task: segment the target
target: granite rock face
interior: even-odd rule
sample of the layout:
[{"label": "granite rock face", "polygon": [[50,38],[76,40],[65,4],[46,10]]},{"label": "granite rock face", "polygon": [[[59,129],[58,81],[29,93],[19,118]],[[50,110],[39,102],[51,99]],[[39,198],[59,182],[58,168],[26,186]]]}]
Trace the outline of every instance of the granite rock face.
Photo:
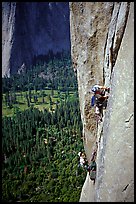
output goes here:
[{"label": "granite rock face", "polygon": [[15,28],[14,29],[15,21],[15,17],[16,3],[4,3],[6,2],[2,3],[2,75],[3,77],[6,73],[7,76],[10,76],[10,63],[11,51],[13,44],[13,36]]},{"label": "granite rock face", "polygon": [[70,47],[69,14],[69,6],[68,2],[15,2],[17,3],[9,2],[3,2],[2,5],[2,75],[3,77],[6,73],[9,77],[11,73],[15,73],[24,63],[27,66],[31,65],[34,58],[40,55],[47,55],[50,49],[54,53],[60,52],[63,50],[70,51]]},{"label": "granite rock face", "polygon": [[[74,69],[77,74],[80,102],[81,116],[83,124],[83,129],[84,147],[89,161],[92,152],[95,147],[95,142],[98,141],[97,160],[97,174],[95,186],[93,185],[88,174],[82,189],[80,200],[82,202],[134,202],[134,3],[124,2],[70,2],[70,19],[71,41],[71,51]],[[96,123],[94,109],[90,107],[90,102],[92,94],[90,90],[93,85],[97,83],[111,87],[107,108],[104,114],[103,121],[97,128]]]}]

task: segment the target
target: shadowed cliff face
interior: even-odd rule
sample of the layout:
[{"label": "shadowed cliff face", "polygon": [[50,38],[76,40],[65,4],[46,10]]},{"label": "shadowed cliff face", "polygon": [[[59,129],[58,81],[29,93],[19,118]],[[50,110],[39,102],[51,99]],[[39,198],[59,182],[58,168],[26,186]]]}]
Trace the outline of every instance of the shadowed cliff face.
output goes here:
[{"label": "shadowed cliff face", "polygon": [[[89,160],[96,141],[98,142],[97,159],[97,173],[95,186],[93,185],[88,173],[81,193],[80,202],[134,202],[134,4],[125,2],[84,2],[72,3],[70,5],[70,19],[71,41],[71,52],[73,60],[74,69],[77,69],[78,88],[80,100],[80,106],[83,125],[84,145],[88,160]],[[94,109],[90,107],[90,102],[92,94],[90,92],[91,86],[97,83],[111,87],[107,108],[104,115],[103,121],[97,128],[94,113]]]},{"label": "shadowed cliff face", "polygon": [[29,2],[13,3],[7,2],[3,2],[2,7],[2,73],[3,77],[6,73],[9,77],[10,74],[17,72],[18,68],[20,68],[24,62],[27,66],[31,64],[34,58],[40,55],[47,55],[50,49],[54,53],[60,52],[63,50],[70,51],[70,42],[69,19],[69,6],[67,2],[32,2],[34,3]]}]

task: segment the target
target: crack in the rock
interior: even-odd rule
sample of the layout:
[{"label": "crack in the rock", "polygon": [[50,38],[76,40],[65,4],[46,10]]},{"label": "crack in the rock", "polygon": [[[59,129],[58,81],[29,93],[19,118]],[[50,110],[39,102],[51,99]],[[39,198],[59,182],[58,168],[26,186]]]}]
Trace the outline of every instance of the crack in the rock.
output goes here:
[{"label": "crack in the rock", "polygon": [[111,79],[112,73],[114,65],[116,60],[115,57],[115,53],[113,49],[114,42],[116,31],[116,30],[118,19],[119,12],[121,4],[120,5],[118,9],[117,16],[116,24],[113,36],[112,37],[112,43],[110,49],[109,47],[110,54],[110,58],[111,68],[110,72],[111,70],[110,77],[110,81]]},{"label": "crack in the rock", "polygon": [[104,49],[104,59],[105,59],[104,61],[106,62],[106,66],[107,68],[106,69],[109,69],[110,67],[110,77],[108,74],[106,77],[106,73],[105,67],[103,67],[104,77],[103,76],[104,80],[103,80],[105,83],[105,78],[108,77],[109,77],[110,81],[111,80],[111,76],[113,69],[113,57],[114,59],[113,47],[115,35],[117,23],[117,21],[119,13],[120,5],[122,4],[120,4],[117,12],[116,23],[116,25],[114,29],[113,33],[111,37],[111,44],[109,48],[107,55],[106,53],[106,49],[108,49],[107,46],[108,46],[110,42],[108,38],[109,33],[111,29],[114,19],[113,18],[112,20],[115,6],[114,4],[113,8],[111,18],[110,26],[106,37],[106,41]]},{"label": "crack in the rock", "polygon": [[[128,17],[130,5],[130,3],[128,2],[125,16],[124,18],[125,20],[122,32],[120,36],[118,38],[117,36],[116,42],[117,46],[115,48],[114,46],[113,53],[113,68],[114,66],[115,65],[118,54],[120,47],[123,37],[125,30]],[[121,8],[121,5],[118,12],[118,16]]]},{"label": "crack in the rock", "polygon": [[125,120],[125,122],[129,122],[131,119],[133,115],[133,112],[130,117],[128,118],[130,119]]},{"label": "crack in the rock", "polygon": [[128,183],[123,190],[122,191],[122,192],[126,190],[129,185]]}]

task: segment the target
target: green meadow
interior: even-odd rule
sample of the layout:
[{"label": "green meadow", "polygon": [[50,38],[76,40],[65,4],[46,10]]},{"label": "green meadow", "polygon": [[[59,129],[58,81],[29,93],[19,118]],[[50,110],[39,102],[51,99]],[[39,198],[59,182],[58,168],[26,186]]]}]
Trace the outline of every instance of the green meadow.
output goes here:
[{"label": "green meadow", "polygon": [[[11,105],[13,106],[11,107],[7,106],[6,103],[5,98],[5,94],[3,94],[2,101],[2,116],[12,116],[17,113],[15,112],[18,111],[23,111],[30,108],[32,106],[42,111],[45,109],[49,110],[47,111],[51,111],[55,110],[56,104],[60,103],[61,100],[65,100],[64,99],[66,95],[66,92],[62,91],[59,94],[57,90],[53,90],[53,95],[51,90],[44,89],[46,90],[41,90],[44,91],[44,99],[43,98],[42,94],[41,96],[41,91],[38,90],[36,93],[37,97],[37,101],[35,104],[33,96],[35,95],[35,91],[33,89],[31,92],[31,100],[30,105],[28,108],[27,100],[25,96],[26,96],[27,93],[28,95],[28,91],[22,92],[16,92],[16,103]],[[70,91],[69,94],[68,94],[71,99],[71,101],[74,96],[75,91]],[[42,101],[44,100],[44,102]]]}]

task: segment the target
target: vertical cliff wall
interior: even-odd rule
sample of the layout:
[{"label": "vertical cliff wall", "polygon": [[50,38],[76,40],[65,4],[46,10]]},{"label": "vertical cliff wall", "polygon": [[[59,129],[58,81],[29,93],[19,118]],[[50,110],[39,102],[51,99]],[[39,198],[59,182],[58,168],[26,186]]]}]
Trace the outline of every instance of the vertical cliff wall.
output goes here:
[{"label": "vertical cliff wall", "polygon": [[14,29],[15,21],[15,17],[16,3],[7,3],[3,2],[2,5],[2,76],[6,75],[5,74],[9,76],[10,74],[10,68],[9,70],[10,65],[10,61],[11,51],[13,43],[13,35],[15,28]]},{"label": "vertical cliff wall", "polygon": [[[88,173],[81,193],[80,201],[97,202],[125,202],[134,201],[134,119],[134,4],[126,2],[70,2],[70,19],[71,41],[71,51],[73,62],[74,70],[76,70],[78,82],[78,88],[80,100],[81,118],[82,118],[83,126],[84,145],[88,160],[89,160],[96,141],[98,142],[97,159],[97,174],[95,186],[91,183]],[[90,101],[92,94],[90,91],[91,87],[97,83],[109,86],[111,89],[107,108],[104,115],[103,121],[97,128],[96,123],[94,109],[90,107]]]},{"label": "vertical cliff wall", "polygon": [[11,73],[15,73],[20,68],[23,63],[27,66],[31,65],[34,58],[40,55],[47,55],[50,49],[54,53],[60,52],[63,50],[70,51],[70,42],[69,19],[69,6],[68,2],[14,2],[16,3],[10,2],[3,2],[2,5],[2,75],[3,77],[6,73],[9,77]]}]

